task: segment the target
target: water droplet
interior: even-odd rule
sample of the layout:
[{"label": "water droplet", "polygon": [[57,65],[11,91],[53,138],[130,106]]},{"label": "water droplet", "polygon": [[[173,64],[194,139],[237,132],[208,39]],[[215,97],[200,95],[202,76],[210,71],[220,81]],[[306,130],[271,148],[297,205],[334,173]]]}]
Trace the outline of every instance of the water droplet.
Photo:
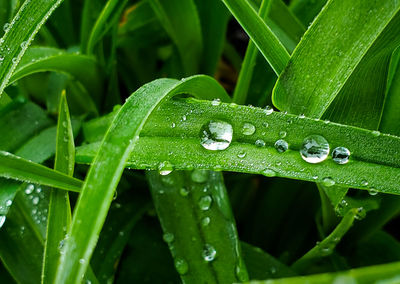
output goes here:
[{"label": "water droplet", "polygon": [[240,152],[239,152],[237,156],[239,157],[237,158],[244,158],[246,156],[246,152],[242,151]]},{"label": "water droplet", "polygon": [[274,145],[276,150],[280,153],[282,153],[288,150],[288,144],[285,140],[279,139],[281,140],[277,140]]},{"label": "water droplet", "polygon": [[362,180],[361,183],[363,186],[368,186],[368,184],[369,184],[367,180]]},{"label": "water droplet", "polygon": [[29,186],[28,184],[25,190],[25,193],[28,195],[32,193],[34,189],[35,188],[33,184],[29,184]]},{"label": "water droplet", "polygon": [[214,99],[213,99],[211,103],[213,106],[217,106],[221,104],[221,100],[218,98]]},{"label": "water droplet", "polygon": [[182,116],[182,121],[186,121],[187,120],[187,116],[185,115]]},{"label": "water droplet", "polygon": [[376,131],[372,131],[373,136],[377,136],[376,137],[380,136],[381,133],[380,132],[375,130]]},{"label": "water droplet", "polygon": [[208,209],[211,207],[212,201],[212,197],[208,195],[206,196],[201,197],[198,203],[200,209],[204,211],[210,210]]},{"label": "water droplet", "polygon": [[325,177],[324,179],[323,177],[322,184],[327,187],[331,187],[331,186],[335,185],[335,181],[331,178],[329,177]]},{"label": "water droplet", "polygon": [[175,122],[174,124],[173,122],[171,125],[171,128],[175,128],[176,126]]},{"label": "water droplet", "polygon": [[287,132],[285,131],[281,131],[280,133],[279,131],[279,135],[281,138],[285,138],[287,136]]},{"label": "water droplet", "polygon": [[39,202],[39,196],[38,198],[37,196],[33,198],[32,201],[33,205],[37,205]]},{"label": "water droplet", "polygon": [[267,105],[264,110],[264,113],[267,115],[269,115],[273,113],[274,111],[274,110],[271,106]]},{"label": "water droplet", "polygon": [[0,228],[3,226],[6,220],[6,216],[4,215],[0,215]]},{"label": "water droplet", "polygon": [[203,250],[202,255],[204,260],[208,262],[210,262],[214,260],[216,256],[216,252],[217,253],[214,247],[208,244],[206,244]]},{"label": "water droplet", "polygon": [[11,200],[7,200],[6,202],[6,206],[9,207],[12,205],[13,201]]},{"label": "water droplet", "polygon": [[348,163],[350,155],[350,151],[347,148],[343,147],[336,147],[332,152],[332,160],[338,164],[344,164]]},{"label": "water droplet", "polygon": [[300,114],[298,117],[302,119],[303,118],[305,118],[305,114]]},{"label": "water droplet", "polygon": [[191,174],[191,178],[194,182],[199,183],[203,183],[207,181],[209,176],[209,172],[208,170],[196,169],[194,170],[193,170]]},{"label": "water droplet", "polygon": [[256,129],[254,125],[250,123],[245,123],[243,124],[242,133],[243,135],[247,135],[248,136],[254,134]]},{"label": "water droplet", "polygon": [[85,263],[85,259],[81,258],[80,260],[79,258],[79,263],[82,264],[83,264]]},{"label": "water droplet", "polygon": [[188,196],[189,192],[185,187],[182,187],[180,190],[180,195],[184,197]]},{"label": "water droplet", "polygon": [[263,125],[266,129],[267,128],[269,127],[269,123],[265,122],[264,121]]},{"label": "water droplet", "polygon": [[255,141],[255,145],[258,147],[265,147],[266,144],[265,141],[261,140],[262,139],[258,139]]},{"label": "water droplet", "polygon": [[4,32],[7,32],[9,28],[10,24],[9,23],[5,23],[3,27]]},{"label": "water droplet", "polygon": [[303,142],[302,146],[300,150],[301,157],[307,162],[312,164],[319,163],[325,160],[327,157],[329,153],[329,145],[327,140],[323,137],[319,135],[310,135],[303,140]]},{"label": "water droplet", "polygon": [[374,196],[378,194],[379,193],[376,189],[372,188],[371,187],[368,191],[371,196]]},{"label": "water droplet", "polygon": [[27,41],[23,41],[20,45],[22,49],[26,48],[27,46]]},{"label": "water droplet", "polygon": [[276,176],[276,172],[273,170],[269,168],[267,168],[263,170],[262,173],[264,176],[270,177],[274,177]]},{"label": "water droplet", "polygon": [[358,209],[357,207],[357,211],[355,217],[354,215],[355,219],[360,220],[364,219],[366,216],[366,211],[363,207],[359,207]]},{"label": "water droplet", "polygon": [[15,64],[17,62],[18,58],[14,57],[13,59],[12,57],[12,63]]},{"label": "water droplet", "polygon": [[324,256],[330,255],[333,251],[333,249],[332,248],[328,246],[326,247],[322,246],[321,248],[320,246],[321,254]]},{"label": "water droplet", "polygon": [[203,227],[204,227],[208,226],[211,220],[209,217],[206,217],[202,219],[201,223]]},{"label": "water droplet", "polygon": [[188,263],[182,258],[177,258],[175,261],[175,267],[177,271],[180,275],[183,275],[187,273],[189,269]]},{"label": "water droplet", "polygon": [[210,150],[223,150],[229,147],[232,140],[233,132],[232,126],[228,123],[223,121],[211,121],[203,126],[200,133],[201,139],[201,144],[205,149]]},{"label": "water droplet", "polygon": [[166,161],[165,161],[161,163],[160,164],[158,168],[159,168],[159,174],[165,176],[169,174],[173,171],[173,166],[170,162]]},{"label": "water droplet", "polygon": [[172,233],[166,233],[163,235],[163,239],[166,243],[170,243],[173,242],[175,237],[174,236]]}]

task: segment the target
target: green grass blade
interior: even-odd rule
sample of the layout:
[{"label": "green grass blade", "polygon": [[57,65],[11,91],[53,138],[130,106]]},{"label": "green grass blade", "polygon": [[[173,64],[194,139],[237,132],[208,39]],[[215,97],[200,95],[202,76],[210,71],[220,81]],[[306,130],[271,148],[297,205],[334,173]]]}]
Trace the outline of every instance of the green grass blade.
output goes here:
[{"label": "green grass blade", "polygon": [[193,0],[149,0],[152,7],[160,22],[178,49],[185,74],[183,75],[191,75],[197,73],[199,69],[203,46],[202,34],[199,17],[195,4]]},{"label": "green grass blade", "polygon": [[196,76],[180,81],[169,79],[163,79],[157,80],[142,87],[131,96],[117,114],[104,139],[94,162],[89,171],[74,212],[71,228],[68,233],[70,237],[66,243],[58,269],[56,283],[79,283],[82,276],[85,272],[97,241],[97,237],[103,224],[115,190],[129,156],[137,144],[140,132],[145,122],[151,113],[160,103],[176,94],[185,93],[203,93],[210,97],[209,89],[202,88],[207,82],[224,93],[223,89],[214,81],[204,76]]},{"label": "green grass blade", "polygon": [[0,151],[0,176],[2,177],[14,179],[19,181],[23,181],[28,182],[45,185],[71,191],[79,192],[82,184],[80,180],[70,177],[64,174],[58,172],[36,163],[26,160],[7,152]]},{"label": "green grass blade", "polygon": [[152,171],[147,174],[149,178],[151,191],[156,209],[164,232],[164,239],[168,244],[175,262],[176,268],[181,277],[183,283],[210,283],[235,282],[248,280],[247,272],[242,259],[236,228],[222,177],[219,173],[199,170],[195,170],[191,172],[174,172],[162,177],[158,172]]},{"label": "green grass blade", "polygon": [[[43,260],[42,283],[49,283],[53,282],[56,273],[58,261],[60,254],[60,243],[65,238],[65,234],[70,225],[71,213],[68,192],[57,189],[51,189],[48,213],[47,222],[47,227]],[[60,101],[59,114],[57,127],[56,152],[54,170],[67,174],[72,177],[75,163],[74,161],[75,153],[74,138],[65,92],[63,92]]]},{"label": "green grass blade", "polygon": [[276,279],[277,280],[255,281],[251,281],[250,284],[330,284],[335,282],[340,283],[397,283],[399,278],[400,262],[393,262],[395,263],[358,268],[343,272],[319,274],[314,275],[297,277]]},{"label": "green grass blade", "polygon": [[[218,107],[209,102],[199,101],[192,99],[188,101],[176,101],[166,104],[152,115],[143,130],[137,146],[138,151],[131,158],[126,166],[134,168],[157,169],[161,161],[168,161],[177,169],[200,168],[214,170],[221,170],[272,175],[318,182],[322,182],[324,178],[329,177],[338,185],[363,189],[374,188],[381,192],[400,194],[395,178],[400,174],[399,168],[400,162],[396,151],[400,145],[400,138],[363,129],[275,112],[270,115],[266,115],[263,109],[221,103]],[[309,164],[302,159],[299,152],[304,138],[314,133],[325,137],[330,144],[331,150],[339,146],[347,147],[351,153],[350,162],[344,165],[336,164],[329,156],[325,162],[317,164]],[[229,122],[233,128],[233,140],[230,146],[224,151],[210,151],[203,148],[200,144],[200,132],[202,127],[210,121],[216,119]],[[91,162],[99,146],[94,145],[84,146],[78,151],[76,161],[81,162]],[[284,131],[286,135],[285,139],[289,145],[289,150],[280,154],[274,147],[275,142],[279,139]],[[250,121],[254,125],[256,130],[253,135],[243,135],[243,124]],[[262,139],[265,143],[265,147],[257,147],[254,142]],[[239,154],[245,152],[245,158],[240,158]],[[178,121],[184,116],[188,116],[185,121]],[[169,155],[170,151],[175,155]]]},{"label": "green grass blade", "polygon": [[270,28],[262,19],[252,7],[250,3],[246,0],[241,1],[231,0],[222,0],[237,20],[239,22],[268,62],[278,76],[284,69],[289,59],[289,55],[288,53],[283,45]]},{"label": "green grass blade", "polygon": [[63,0],[38,0],[36,1],[25,1],[17,14],[9,25],[0,43],[0,96],[7,84],[13,72],[36,34],[40,28],[46,21],[62,1]]},{"label": "green grass blade", "polygon": [[[399,43],[400,37],[391,38],[400,28],[400,3],[396,1],[363,1],[363,3],[346,2],[334,0],[329,2],[313,23],[296,49],[287,67],[278,80],[273,95],[274,104],[279,108],[292,113],[315,117],[321,117],[337,96],[339,100],[332,108],[332,112],[339,107],[348,105],[353,108],[350,114],[346,107],[337,121],[345,122],[351,116],[357,116],[359,110],[368,109],[371,116],[375,115],[379,118],[383,99],[376,101],[375,93],[386,83],[382,75],[393,50]],[[352,85],[344,89],[345,84]],[[355,92],[360,95],[356,97]]]}]

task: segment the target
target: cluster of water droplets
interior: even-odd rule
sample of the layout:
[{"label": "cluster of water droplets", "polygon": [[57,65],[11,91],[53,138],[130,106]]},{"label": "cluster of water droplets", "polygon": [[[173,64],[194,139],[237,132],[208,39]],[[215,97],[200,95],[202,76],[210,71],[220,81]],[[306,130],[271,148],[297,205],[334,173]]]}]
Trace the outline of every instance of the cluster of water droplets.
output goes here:
[{"label": "cluster of water droplets", "polygon": [[24,192],[28,199],[32,204],[32,211],[31,213],[33,217],[33,220],[38,224],[47,222],[47,217],[48,209],[46,208],[42,209],[40,206],[40,201],[45,197],[41,187],[33,184],[28,184],[24,190]]}]

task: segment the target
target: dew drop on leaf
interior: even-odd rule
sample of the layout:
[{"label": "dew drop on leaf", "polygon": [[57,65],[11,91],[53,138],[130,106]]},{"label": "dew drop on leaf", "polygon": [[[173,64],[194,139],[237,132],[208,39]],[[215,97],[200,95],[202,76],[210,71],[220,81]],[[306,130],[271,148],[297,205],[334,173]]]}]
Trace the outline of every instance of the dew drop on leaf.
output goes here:
[{"label": "dew drop on leaf", "polygon": [[250,123],[245,123],[243,124],[242,133],[243,135],[247,135],[248,136],[254,134],[256,129],[254,125]]},{"label": "dew drop on leaf", "polygon": [[207,181],[209,176],[209,174],[208,170],[196,169],[191,173],[191,178],[194,182],[199,183],[203,183]]},{"label": "dew drop on leaf", "polygon": [[182,187],[180,190],[180,195],[184,197],[188,196],[189,192],[185,187]]},{"label": "dew drop on leaf", "polygon": [[378,194],[378,191],[376,189],[372,188],[371,187],[368,191],[371,196],[374,196]]},{"label": "dew drop on leaf", "polygon": [[187,273],[189,269],[188,263],[182,258],[176,258],[175,263],[175,267],[177,271],[180,275],[183,275]]},{"label": "dew drop on leaf", "polygon": [[324,179],[323,177],[322,184],[327,187],[331,187],[331,186],[335,185],[335,181],[331,178],[329,177],[325,177]]},{"label": "dew drop on leaf", "polygon": [[336,147],[332,152],[332,160],[338,164],[344,164],[348,163],[350,155],[350,151],[347,148],[343,147]]},{"label": "dew drop on leaf", "polygon": [[288,150],[288,144],[285,140],[281,139],[279,140],[277,140],[274,145],[275,149],[280,153],[282,153]]},{"label": "dew drop on leaf", "polygon": [[169,162],[167,161],[163,161],[165,162],[160,163],[158,169],[159,167],[159,174],[165,176],[169,174],[173,171],[173,165]]},{"label": "dew drop on leaf", "polygon": [[211,121],[204,125],[201,129],[200,135],[201,139],[201,144],[205,149],[210,150],[223,150],[229,147],[230,143],[231,143],[233,134],[233,130],[232,125],[226,122],[222,121]]},{"label": "dew drop on leaf", "polygon": [[285,131],[281,131],[280,130],[279,135],[281,138],[285,138],[287,136],[287,132]]},{"label": "dew drop on leaf", "polygon": [[208,262],[210,262],[214,260],[216,256],[217,252],[214,247],[209,244],[206,244],[204,247],[202,254],[204,260]]},{"label": "dew drop on leaf", "polygon": [[270,177],[274,177],[276,176],[276,172],[273,170],[269,168],[267,168],[263,170],[262,173],[264,176]]},{"label": "dew drop on leaf", "polygon": [[255,145],[258,147],[265,147],[266,144],[264,143],[266,142],[260,139],[258,139],[255,141]]},{"label": "dew drop on leaf", "polygon": [[4,215],[0,215],[0,228],[3,226],[6,220],[6,216]]},{"label": "dew drop on leaf", "polygon": [[163,235],[163,239],[166,243],[170,243],[173,242],[175,237],[174,236],[172,233],[166,233]]},{"label": "dew drop on leaf", "polygon": [[323,137],[319,135],[310,135],[303,140],[303,142],[302,146],[300,150],[301,157],[307,162],[312,164],[319,163],[323,161],[328,157],[329,151],[329,145],[327,140]]},{"label": "dew drop on leaf", "polygon": [[269,115],[273,113],[274,111],[274,110],[271,106],[267,105],[264,110],[264,113],[267,115]]},{"label": "dew drop on leaf", "polygon": [[239,152],[237,156],[239,157],[237,158],[244,158],[246,156],[246,152],[242,151],[240,152]]},{"label": "dew drop on leaf", "polygon": [[200,209],[204,211],[210,210],[208,209],[211,207],[212,201],[212,197],[208,195],[206,196],[201,197],[198,203]]},{"label": "dew drop on leaf", "polygon": [[221,104],[221,100],[218,98],[214,99],[213,99],[211,103],[213,106],[217,106]]},{"label": "dew drop on leaf", "polygon": [[25,190],[25,194],[29,195],[30,194],[33,192],[34,188],[35,188],[33,184],[28,184]]},{"label": "dew drop on leaf", "polygon": [[208,226],[211,220],[210,217],[206,217],[202,219],[201,222],[202,226],[204,227]]}]

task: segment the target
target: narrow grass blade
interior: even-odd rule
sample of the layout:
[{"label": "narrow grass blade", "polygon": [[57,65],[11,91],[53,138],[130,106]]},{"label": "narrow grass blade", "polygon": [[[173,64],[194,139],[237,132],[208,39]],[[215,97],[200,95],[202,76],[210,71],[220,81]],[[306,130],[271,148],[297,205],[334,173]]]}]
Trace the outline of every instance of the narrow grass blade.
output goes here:
[{"label": "narrow grass blade", "polygon": [[[280,109],[293,113],[320,118],[337,96],[337,101],[331,108],[331,112],[338,111],[341,115],[335,114],[338,119],[334,121],[345,122],[350,117],[369,110],[370,116],[375,116],[379,119],[384,96],[376,97],[376,91],[384,94],[386,81],[384,76],[390,56],[393,50],[400,43],[400,37],[393,37],[400,28],[400,3],[396,1],[363,1],[362,3],[346,2],[334,0],[329,2],[313,23],[296,49],[287,67],[277,82],[273,95],[274,104]],[[350,86],[345,88],[345,84]],[[329,118],[329,113],[325,115]]]},{"label": "narrow grass blade", "polygon": [[[184,283],[200,282],[205,283],[235,282],[248,280],[247,272],[243,262],[234,219],[232,214],[225,187],[223,183],[222,177],[219,173],[199,170],[195,170],[191,172],[174,172],[164,176],[154,171],[148,173],[151,191],[156,209],[164,232],[164,239],[168,244],[174,260],[176,268]],[[165,170],[171,169],[166,166]]]},{"label": "narrow grass blade", "polygon": [[28,182],[45,185],[71,191],[79,192],[82,184],[80,180],[70,177],[66,175],[50,169],[44,166],[35,163],[28,160],[23,159],[8,152],[0,151],[0,176],[2,177]]},{"label": "narrow grass blade", "polygon": [[[57,189],[51,189],[48,213],[47,222],[47,227],[43,258],[42,283],[49,283],[53,282],[56,273],[58,261],[60,254],[60,244],[65,237],[65,233],[69,227],[71,218],[71,213],[68,192]],[[72,177],[75,163],[74,161],[75,153],[74,138],[65,92],[61,95],[58,120],[57,128],[56,151],[54,170],[67,174]]]},{"label": "narrow grass blade", "polygon": [[[192,99],[188,101],[176,101],[166,104],[152,115],[143,130],[137,146],[137,151],[126,166],[134,168],[158,169],[160,161],[168,161],[177,169],[200,168],[214,170],[220,170],[273,175],[317,182],[323,182],[325,178],[330,178],[337,185],[346,186],[363,189],[374,187],[377,191],[396,194],[400,193],[395,177],[400,175],[399,167],[400,163],[397,150],[400,146],[400,138],[363,129],[281,113],[266,114],[264,109],[227,104],[221,103],[218,107],[209,102],[203,102]],[[351,152],[350,161],[346,164],[336,164],[329,155],[323,163],[311,164],[304,161],[299,152],[304,139],[308,136],[314,134],[322,136],[328,141],[331,149],[341,146],[348,148]],[[230,146],[224,151],[210,151],[203,148],[200,143],[201,128],[212,120],[222,120],[231,124],[233,129],[233,140]],[[90,162],[98,149],[98,144],[81,147],[77,154],[77,162]],[[275,142],[280,139],[283,133],[287,136],[283,139],[289,144],[289,149],[283,153],[279,153],[274,146]],[[243,125],[250,121],[256,132],[252,135],[243,135]],[[178,121],[182,116],[188,116],[185,121]],[[245,157],[241,159],[240,154],[246,153]],[[175,155],[169,155],[170,151]]]},{"label": "narrow grass blade", "polygon": [[248,0],[239,1],[233,0],[222,0],[224,3],[235,17],[238,22],[239,22],[268,62],[278,76],[284,69],[289,59],[289,55],[285,48],[273,32],[252,7]]},{"label": "narrow grass blade", "polygon": [[200,22],[197,10],[193,0],[149,0],[152,7],[160,22],[176,46],[179,52],[183,66],[184,71],[186,76],[197,73],[199,69],[203,46],[203,42]]},{"label": "narrow grass blade", "polygon": [[46,21],[62,1],[62,0],[39,0],[35,1],[25,1],[24,3],[13,20],[8,26],[5,33],[0,42],[0,97],[12,74],[25,52],[29,45],[40,28]]},{"label": "narrow grass blade", "polygon": [[97,241],[97,237],[103,224],[115,190],[129,156],[135,147],[144,124],[154,109],[163,101],[168,99],[174,95],[184,93],[194,94],[201,93],[210,96],[210,88],[204,89],[204,84],[208,84],[212,87],[221,91],[227,96],[219,84],[205,76],[196,76],[180,81],[169,79],[159,79],[142,87],[131,96],[117,114],[104,139],[94,162],[90,169],[86,179],[75,210],[68,239],[65,246],[58,269],[56,279],[56,283],[79,283],[86,270]]}]

